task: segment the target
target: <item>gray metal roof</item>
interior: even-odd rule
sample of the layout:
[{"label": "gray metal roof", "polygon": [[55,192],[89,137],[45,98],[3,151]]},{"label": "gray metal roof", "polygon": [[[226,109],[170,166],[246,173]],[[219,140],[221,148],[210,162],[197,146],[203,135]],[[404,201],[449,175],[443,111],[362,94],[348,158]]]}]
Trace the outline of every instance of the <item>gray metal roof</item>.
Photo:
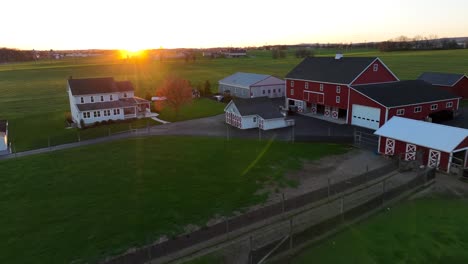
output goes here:
[{"label": "gray metal roof", "polygon": [[251,73],[238,72],[225,78],[218,82],[227,85],[237,86],[245,88],[247,88],[254,84],[266,79],[272,75],[259,74]]},{"label": "gray metal roof", "polygon": [[430,72],[425,72],[418,77],[419,80],[423,80],[434,85],[443,86],[453,86],[465,75],[463,74],[442,73]]},{"label": "gray metal roof", "polygon": [[242,116],[254,115],[258,115],[264,119],[284,118],[284,117],[281,113],[278,105],[271,99],[267,97],[259,97],[255,98],[247,98],[249,99],[241,98],[237,98],[231,99]]},{"label": "gray metal roof", "polygon": [[7,120],[0,120],[0,132],[6,133],[7,132],[7,128],[8,122]]},{"label": "gray metal roof", "polygon": [[117,82],[111,77],[107,77],[103,78],[98,78],[76,79],[69,79],[68,82],[71,91],[73,95],[84,95],[91,94],[110,93],[117,92],[134,91],[133,85],[128,81]]},{"label": "gray metal roof", "polygon": [[377,59],[376,57],[344,57],[338,60],[333,57],[307,57],[285,76],[286,78],[325,82],[341,84],[349,84],[361,74],[371,63]]},{"label": "gray metal roof", "polygon": [[420,80],[410,80],[406,81],[402,81],[378,84],[360,85],[351,86],[352,88],[387,107],[391,107],[424,103],[442,100],[455,99],[459,97],[441,88],[434,86],[427,82]]}]

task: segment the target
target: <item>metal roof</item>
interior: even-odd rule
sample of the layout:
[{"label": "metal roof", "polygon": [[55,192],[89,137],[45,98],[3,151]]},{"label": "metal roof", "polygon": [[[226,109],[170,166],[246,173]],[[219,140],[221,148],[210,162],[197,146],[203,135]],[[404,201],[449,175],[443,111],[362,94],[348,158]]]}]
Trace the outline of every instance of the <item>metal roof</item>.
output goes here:
[{"label": "metal roof", "polygon": [[231,103],[234,103],[236,107],[239,111],[242,116],[257,115],[263,118],[263,119],[267,119],[284,118],[280,111],[279,106],[271,99],[267,97],[258,97],[252,98],[247,99],[243,98],[236,98],[232,99]]},{"label": "metal roof", "polygon": [[344,57],[340,59],[336,59],[333,57],[307,57],[290,72],[286,76],[286,78],[325,82],[341,84],[349,84],[354,80],[373,62],[379,58],[375,57]]},{"label": "metal roof", "polygon": [[438,124],[405,118],[394,116],[373,134],[394,139],[437,150],[450,153],[456,149],[458,145],[462,143],[468,135],[468,129],[466,129]]},{"label": "metal roof", "polygon": [[271,75],[260,74],[250,73],[238,72],[225,78],[219,81],[220,84],[230,85],[244,88],[248,88],[252,85],[264,80],[270,77]]},{"label": "metal roof", "polygon": [[73,95],[84,95],[93,94],[110,93],[117,92],[134,91],[133,85],[128,81],[117,82],[111,77],[106,77],[102,78],[98,78],[76,79],[69,79],[68,82],[71,91]]},{"label": "metal roof", "polygon": [[407,105],[418,104],[443,100],[460,98],[448,91],[432,85],[431,84],[421,80],[409,80],[407,81],[401,81],[385,83],[364,85],[355,85],[351,87],[361,93],[387,107],[393,107]]},{"label": "metal roof", "polygon": [[418,77],[419,80],[423,80],[434,85],[443,86],[454,86],[459,80],[463,78],[464,74],[441,73],[432,72],[425,72]]}]

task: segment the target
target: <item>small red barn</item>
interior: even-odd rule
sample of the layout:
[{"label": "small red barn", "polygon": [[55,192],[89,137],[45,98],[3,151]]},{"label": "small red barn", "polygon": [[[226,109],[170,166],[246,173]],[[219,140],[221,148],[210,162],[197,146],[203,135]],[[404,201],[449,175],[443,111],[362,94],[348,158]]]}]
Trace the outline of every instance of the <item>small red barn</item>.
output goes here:
[{"label": "small red barn", "polygon": [[437,168],[443,171],[449,172],[452,164],[456,163],[464,168],[468,167],[468,129],[459,128],[399,117],[393,117],[374,133],[379,136],[379,141],[378,152],[384,155],[393,156],[399,155],[405,160],[415,160],[418,152],[422,154],[422,162],[429,167]]},{"label": "small red barn", "polygon": [[459,97],[449,92],[434,86],[424,81],[418,80],[411,80],[407,81],[402,81],[378,84],[360,85],[351,86],[349,99],[351,105],[347,123],[372,129],[377,129],[393,116],[397,116],[420,120],[426,120],[430,119],[437,122],[452,118],[455,111],[457,111],[459,106]]},{"label": "small red barn", "polygon": [[465,99],[468,99],[468,77],[463,74],[440,73],[430,72],[425,72],[418,77],[419,80],[423,80],[427,82],[451,92]]}]

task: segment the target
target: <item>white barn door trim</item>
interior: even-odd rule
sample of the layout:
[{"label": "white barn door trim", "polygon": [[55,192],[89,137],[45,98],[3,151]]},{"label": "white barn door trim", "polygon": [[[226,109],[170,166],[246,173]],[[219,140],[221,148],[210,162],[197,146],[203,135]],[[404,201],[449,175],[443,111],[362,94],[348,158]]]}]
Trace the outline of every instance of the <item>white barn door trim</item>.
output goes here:
[{"label": "white barn door trim", "polygon": [[437,168],[439,165],[441,156],[441,152],[440,151],[432,150],[432,148],[429,152],[428,165],[428,167],[435,168]]},{"label": "white barn door trim", "polygon": [[395,147],[395,140],[393,139],[388,138],[386,139],[385,154],[388,155],[394,155]]},{"label": "white barn door trim", "polygon": [[415,160],[416,158],[416,149],[417,149],[416,145],[407,143],[406,146],[405,160],[408,161]]}]

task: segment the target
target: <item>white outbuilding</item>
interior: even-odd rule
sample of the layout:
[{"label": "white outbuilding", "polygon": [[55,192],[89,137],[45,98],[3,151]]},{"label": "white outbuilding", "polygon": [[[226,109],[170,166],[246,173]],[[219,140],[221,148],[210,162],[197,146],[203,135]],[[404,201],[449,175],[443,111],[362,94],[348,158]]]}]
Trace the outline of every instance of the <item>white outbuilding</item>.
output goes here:
[{"label": "white outbuilding", "polygon": [[238,72],[219,81],[219,93],[223,94],[228,93],[233,96],[240,98],[250,98],[263,97],[276,98],[285,96],[285,84],[284,80],[278,78],[270,75],[250,73]]}]

